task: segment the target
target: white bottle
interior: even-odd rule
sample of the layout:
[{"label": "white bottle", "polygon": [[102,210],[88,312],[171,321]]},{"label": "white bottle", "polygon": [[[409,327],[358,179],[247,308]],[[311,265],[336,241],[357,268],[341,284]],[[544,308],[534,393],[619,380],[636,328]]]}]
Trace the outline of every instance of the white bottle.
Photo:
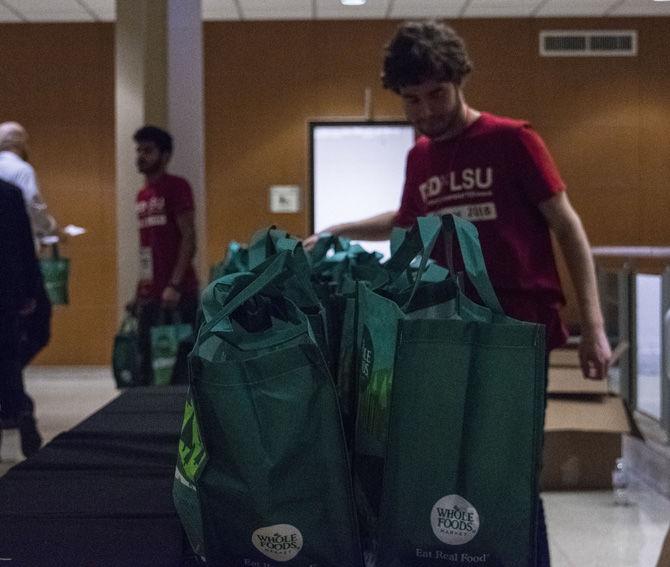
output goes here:
[{"label": "white bottle", "polygon": [[618,505],[626,506],[630,504],[628,489],[628,475],[623,458],[617,458],[616,461],[615,466],[612,472],[612,484],[614,503]]}]

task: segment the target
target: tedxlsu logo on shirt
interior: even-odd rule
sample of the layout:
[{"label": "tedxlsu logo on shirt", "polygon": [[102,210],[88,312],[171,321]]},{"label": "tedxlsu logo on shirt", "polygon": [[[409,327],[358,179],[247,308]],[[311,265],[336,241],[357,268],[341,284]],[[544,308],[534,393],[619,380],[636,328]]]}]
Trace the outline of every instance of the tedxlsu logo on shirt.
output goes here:
[{"label": "tedxlsu logo on shirt", "polygon": [[435,199],[444,200],[447,198],[441,199],[448,190],[451,195],[465,191],[485,191],[490,190],[493,184],[493,167],[482,168],[478,167],[476,168],[466,168],[459,172],[453,170],[447,174],[432,176],[418,187],[425,204],[431,204]]}]

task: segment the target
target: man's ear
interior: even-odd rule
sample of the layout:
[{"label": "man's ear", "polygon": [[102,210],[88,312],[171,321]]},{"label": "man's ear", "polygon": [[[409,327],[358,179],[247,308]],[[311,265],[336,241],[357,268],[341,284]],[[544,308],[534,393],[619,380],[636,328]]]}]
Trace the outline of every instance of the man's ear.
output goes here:
[{"label": "man's ear", "polygon": [[161,156],[163,164],[166,166],[171,158],[171,152],[170,152],[164,151],[166,152],[162,152]]}]

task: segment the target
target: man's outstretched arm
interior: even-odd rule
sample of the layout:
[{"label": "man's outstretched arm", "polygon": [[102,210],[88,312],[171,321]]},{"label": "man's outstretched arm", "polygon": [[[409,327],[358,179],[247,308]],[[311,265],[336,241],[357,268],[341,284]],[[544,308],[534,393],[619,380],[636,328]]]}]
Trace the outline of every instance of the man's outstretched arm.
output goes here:
[{"label": "man's outstretched arm", "polygon": [[304,248],[309,251],[314,247],[321,233],[329,233],[336,236],[340,236],[355,240],[366,240],[370,241],[385,240],[389,238],[393,228],[397,211],[389,211],[362,220],[334,225],[325,229],[318,234],[314,234],[303,241]]},{"label": "man's outstretched arm", "polygon": [[556,238],[563,254],[576,293],[581,322],[581,339],[579,350],[582,372],[586,378],[601,379],[606,377],[611,355],[611,350],[604,329],[604,324],[597,290],[595,274],[589,243],[580,218],[570,203],[566,194],[562,192],[539,204],[540,210],[546,219]]}]

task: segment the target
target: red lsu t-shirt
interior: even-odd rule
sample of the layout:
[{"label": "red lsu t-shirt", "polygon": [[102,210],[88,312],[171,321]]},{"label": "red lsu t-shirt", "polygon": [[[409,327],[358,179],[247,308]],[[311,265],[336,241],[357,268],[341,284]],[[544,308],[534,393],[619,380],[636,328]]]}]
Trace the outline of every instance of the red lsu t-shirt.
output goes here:
[{"label": "red lsu t-shirt", "polygon": [[[564,343],[567,335],[557,312],[565,302],[555,262],[548,225],[538,207],[540,203],[566,189],[555,164],[541,138],[524,122],[482,113],[480,118],[454,139],[438,142],[420,137],[408,155],[404,190],[396,221],[399,226],[407,227],[413,224],[417,216],[452,213],[476,223],[488,273],[505,312],[515,318],[547,325],[547,348],[554,348]],[[440,245],[434,254],[437,261],[445,263],[444,247]]]},{"label": "red lsu t-shirt", "polygon": [[[166,173],[156,180],[145,185],[137,195],[136,207],[139,223],[140,249],[140,272],[137,292],[139,297],[145,297],[159,299],[164,289],[170,282],[177,258],[182,239],[176,218],[181,214],[195,210],[191,187],[185,179]],[[181,283],[182,295],[198,295],[198,283],[192,264],[187,270]]]}]

